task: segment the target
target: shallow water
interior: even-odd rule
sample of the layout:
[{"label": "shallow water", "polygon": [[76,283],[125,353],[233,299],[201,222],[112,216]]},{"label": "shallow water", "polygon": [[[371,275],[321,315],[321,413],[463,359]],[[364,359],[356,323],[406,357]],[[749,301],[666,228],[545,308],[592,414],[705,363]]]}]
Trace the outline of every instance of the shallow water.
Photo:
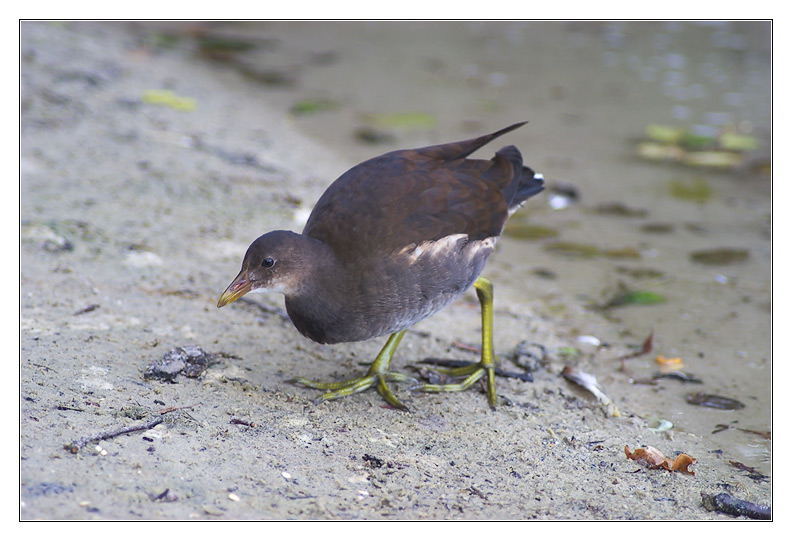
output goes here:
[{"label": "shallow water", "polygon": [[[530,124],[498,142],[520,147],[528,164],[545,175],[549,185],[573,184],[580,198],[562,210],[549,207],[549,190],[530,202],[513,220],[550,227],[558,233],[556,238],[525,241],[505,237],[486,272],[496,276],[500,301],[532,302],[541,297],[559,319],[568,322],[570,346],[584,348],[576,337],[589,334],[610,345],[638,344],[654,331],[654,352],[627,363],[636,378],[646,378],[656,371],[655,356],[681,357],[686,371],[703,380],[703,386],[666,380],[658,387],[647,387],[643,415],[670,420],[678,429],[698,434],[711,433],[719,423],[757,431],[771,429],[771,284],[770,177],[760,164],[769,164],[771,125],[771,25],[764,22],[700,23],[423,22],[393,23],[383,22],[301,23],[256,23],[225,28],[236,36],[276,38],[275,44],[246,58],[261,69],[287,69],[298,74],[296,86],[261,86],[269,99],[287,109],[302,99],[331,103],[327,111],[295,116],[297,128],[355,162],[394,148],[411,147],[476,136],[526,118]],[[721,171],[638,159],[634,147],[650,123],[685,127],[704,134],[726,129],[757,138],[760,146],[746,155],[743,165]],[[770,442],[749,434],[732,430],[721,433],[724,446],[748,462],[770,470]],[[604,303],[623,287],[661,294],[667,302],[648,306],[625,306],[608,310],[603,319],[584,307]],[[699,391],[728,396],[747,404],[741,411],[717,411],[686,404],[685,395]],[[708,266],[690,260],[693,251],[726,247],[748,251],[747,261]],[[549,242],[577,242],[602,250],[623,250],[623,258],[562,256],[547,250]],[[353,134],[368,125],[393,138],[377,145],[360,143]],[[620,215],[597,213],[599,204],[618,202],[631,211]],[[616,378],[617,364],[599,361],[591,371]],[[381,125],[370,115],[422,113]],[[555,279],[538,278],[537,271],[549,270]],[[478,154],[484,156],[498,147],[496,143]]]}]

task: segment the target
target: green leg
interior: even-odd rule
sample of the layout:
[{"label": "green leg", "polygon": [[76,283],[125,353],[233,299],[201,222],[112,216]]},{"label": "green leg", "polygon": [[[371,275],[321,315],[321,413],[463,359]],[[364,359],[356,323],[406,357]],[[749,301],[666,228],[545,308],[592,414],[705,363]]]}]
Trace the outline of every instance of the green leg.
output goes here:
[{"label": "green leg", "polygon": [[486,376],[486,386],[488,402],[491,408],[495,410],[496,402],[494,371],[494,363],[495,359],[493,341],[493,286],[490,280],[480,276],[473,285],[475,289],[481,305],[482,330],[481,358],[479,363],[459,368],[447,369],[436,369],[437,371],[452,377],[464,377],[460,383],[437,385],[431,384],[420,385],[412,389],[429,392],[453,392],[465,390],[482,378]]},{"label": "green leg", "polygon": [[414,378],[398,373],[389,371],[390,361],[405,332],[400,331],[391,335],[364,377],[340,382],[328,383],[315,382],[302,378],[296,378],[291,381],[311,388],[330,391],[318,397],[316,404],[320,403],[325,400],[330,400],[344,397],[365,391],[374,385],[389,404],[404,411],[408,409],[393,394],[387,386],[387,381],[415,383]]}]

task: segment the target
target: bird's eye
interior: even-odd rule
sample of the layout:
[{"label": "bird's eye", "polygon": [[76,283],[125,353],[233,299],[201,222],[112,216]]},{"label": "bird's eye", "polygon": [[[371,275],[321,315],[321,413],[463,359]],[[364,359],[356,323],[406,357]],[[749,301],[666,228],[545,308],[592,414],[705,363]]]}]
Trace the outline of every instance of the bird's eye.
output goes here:
[{"label": "bird's eye", "polygon": [[265,257],[262,263],[262,266],[266,268],[270,268],[274,266],[275,262],[274,258],[269,257]]}]

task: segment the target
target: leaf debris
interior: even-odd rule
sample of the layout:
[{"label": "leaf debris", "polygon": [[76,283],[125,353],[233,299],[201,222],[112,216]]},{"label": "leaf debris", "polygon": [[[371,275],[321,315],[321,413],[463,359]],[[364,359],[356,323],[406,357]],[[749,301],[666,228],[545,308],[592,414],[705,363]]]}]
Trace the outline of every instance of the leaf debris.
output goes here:
[{"label": "leaf debris", "polygon": [[680,454],[672,460],[666,457],[657,449],[651,446],[636,449],[632,453],[626,444],[624,450],[627,458],[635,461],[646,466],[651,469],[664,469],[668,471],[677,471],[689,475],[694,475],[696,473],[687,469],[698,461],[686,454]]}]

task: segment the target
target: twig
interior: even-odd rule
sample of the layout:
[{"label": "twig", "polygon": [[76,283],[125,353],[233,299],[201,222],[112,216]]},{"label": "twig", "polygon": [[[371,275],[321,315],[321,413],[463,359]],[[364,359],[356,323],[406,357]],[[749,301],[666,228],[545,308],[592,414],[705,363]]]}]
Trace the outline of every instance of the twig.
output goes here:
[{"label": "twig", "polygon": [[738,430],[748,433],[756,435],[764,439],[768,440],[772,439],[771,435],[771,431],[767,431],[747,429],[737,427]]},{"label": "twig", "polygon": [[748,477],[755,481],[760,482],[767,481],[770,477],[764,474],[763,474],[755,468],[744,464],[738,461],[729,460],[729,463],[734,467],[740,470],[748,473]]},{"label": "twig", "polygon": [[621,364],[619,371],[624,373],[631,374],[631,372],[626,366],[626,362],[627,360],[641,356],[651,352],[653,345],[653,340],[654,338],[653,331],[651,331],[647,338],[643,342],[640,350],[634,352],[623,356],[619,359]]},{"label": "twig", "polygon": [[164,499],[169,497],[168,496],[170,488],[166,488],[163,492],[155,496],[150,496],[151,501],[158,501],[160,500],[169,501]]},{"label": "twig", "polygon": [[110,439],[120,435],[126,434],[143,430],[147,430],[152,428],[163,422],[163,417],[158,415],[141,424],[123,427],[116,429],[101,432],[84,437],[64,445],[64,448],[75,455],[84,446],[94,441],[98,441]]},{"label": "twig", "polygon": [[468,351],[475,353],[481,353],[481,351],[478,347],[457,341],[452,341],[451,346],[461,350]]},{"label": "twig", "polygon": [[168,407],[163,409],[158,412],[161,415],[175,411],[183,410],[187,409],[191,409],[195,407],[200,404],[194,404],[194,405],[179,407]]},{"label": "twig", "polygon": [[81,412],[85,411],[84,409],[65,405],[60,405],[56,406],[57,411],[58,410],[65,411],[74,411]]},{"label": "twig", "polygon": [[257,425],[253,422],[242,419],[236,416],[231,416],[230,421],[231,424],[235,424],[247,426],[253,428],[257,427],[255,426]]},{"label": "twig", "polygon": [[75,316],[90,312],[100,308],[100,305],[92,303],[74,313],[73,315]]}]

